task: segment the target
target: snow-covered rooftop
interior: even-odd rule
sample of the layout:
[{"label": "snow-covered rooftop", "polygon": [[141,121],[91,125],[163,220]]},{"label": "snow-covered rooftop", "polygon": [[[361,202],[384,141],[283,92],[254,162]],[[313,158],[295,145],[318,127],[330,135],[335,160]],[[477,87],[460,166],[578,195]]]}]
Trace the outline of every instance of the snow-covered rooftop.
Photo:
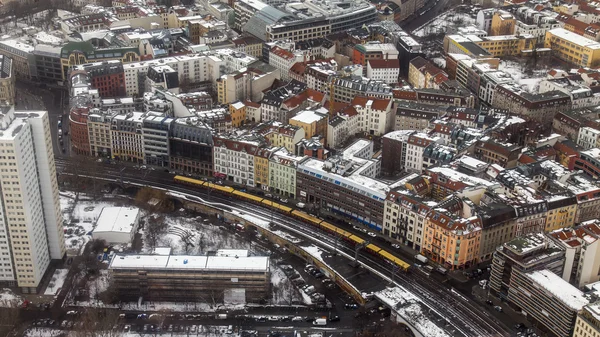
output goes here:
[{"label": "snow-covered rooftop", "polygon": [[113,232],[130,233],[134,228],[140,212],[139,208],[135,207],[104,207],[99,216],[94,231],[95,233],[102,232]]},{"label": "snow-covered rooftop", "polygon": [[212,271],[222,270],[237,271],[247,271],[268,272],[270,268],[269,258],[255,256],[251,257],[239,256],[201,256],[179,255],[136,255],[118,254],[111,260],[110,269],[160,269],[181,270],[186,269]]},{"label": "snow-covered rooftop", "polygon": [[549,270],[545,269],[546,270],[535,271],[527,274],[527,277],[532,280],[562,302],[574,310],[578,311],[582,309],[582,307],[588,304],[589,300],[585,297],[583,292],[570,284]]}]

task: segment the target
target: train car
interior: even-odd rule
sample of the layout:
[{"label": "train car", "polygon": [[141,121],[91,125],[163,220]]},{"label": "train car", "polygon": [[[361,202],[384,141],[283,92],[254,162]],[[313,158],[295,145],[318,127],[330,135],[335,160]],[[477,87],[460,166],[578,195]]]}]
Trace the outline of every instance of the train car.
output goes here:
[{"label": "train car", "polygon": [[317,218],[309,215],[303,212],[296,210],[294,210],[291,214],[302,220],[310,223],[315,225],[319,225],[323,220]]},{"label": "train car", "polygon": [[401,269],[405,271],[406,271],[410,268],[410,264],[407,263],[401,259],[394,256],[388,252],[382,249],[379,253],[380,257],[381,257],[391,262],[396,265]]},{"label": "train car", "polygon": [[263,199],[262,202],[264,204],[270,207],[272,207],[276,209],[281,212],[288,213],[290,213],[293,209],[290,207],[277,203],[274,202],[267,199]]},{"label": "train car", "polygon": [[370,253],[374,254],[378,254],[382,249],[376,245],[372,244],[368,244],[366,247],[366,250]]},{"label": "train car", "polygon": [[235,191],[232,187],[215,184],[209,182],[205,182],[203,186],[204,186],[207,188],[215,190],[222,193],[230,194],[234,191]]},{"label": "train car", "polygon": [[326,230],[334,234],[339,235],[345,238],[347,238],[353,234],[324,221],[322,222],[321,222],[320,226]]},{"label": "train car", "polygon": [[356,245],[361,244],[362,244],[366,241],[365,240],[355,235],[351,235],[348,237],[349,241],[350,241]]},{"label": "train car", "polygon": [[241,199],[248,200],[246,201],[251,201],[257,203],[262,203],[260,202],[264,199],[261,197],[255,196],[251,194],[243,192],[236,190],[235,190],[231,193],[235,196]]},{"label": "train car", "polygon": [[178,175],[174,177],[174,181],[177,183],[200,187],[204,185],[205,183],[204,181],[183,176]]}]

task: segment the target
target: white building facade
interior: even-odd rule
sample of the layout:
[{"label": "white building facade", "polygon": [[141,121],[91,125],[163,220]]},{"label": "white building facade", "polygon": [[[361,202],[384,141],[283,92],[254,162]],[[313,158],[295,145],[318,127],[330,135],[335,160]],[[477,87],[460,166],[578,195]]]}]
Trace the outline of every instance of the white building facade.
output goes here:
[{"label": "white building facade", "polygon": [[0,224],[0,282],[4,281],[9,285],[16,285],[25,293],[34,293],[38,292],[41,281],[49,266],[51,260],[58,260],[64,258],[66,252],[62,224],[62,215],[60,207],[49,120],[47,112],[41,111],[15,112],[11,109],[3,112],[0,116],[0,184],[2,191],[2,198]]}]

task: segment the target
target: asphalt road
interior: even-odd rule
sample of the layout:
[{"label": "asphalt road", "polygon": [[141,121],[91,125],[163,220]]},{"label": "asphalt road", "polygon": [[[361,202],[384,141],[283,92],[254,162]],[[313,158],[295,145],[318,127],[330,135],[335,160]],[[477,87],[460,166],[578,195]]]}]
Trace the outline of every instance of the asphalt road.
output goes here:
[{"label": "asphalt road", "polygon": [[[447,331],[454,331],[460,335],[477,337],[496,336],[508,336],[508,329],[492,317],[486,315],[476,303],[458,294],[452,289],[444,286],[435,280],[418,271],[406,274],[399,273],[397,279],[398,284],[405,287],[416,295],[425,303],[447,320]],[[272,220],[278,224],[292,228],[299,233],[303,233],[308,237],[317,237],[321,240],[331,245],[335,245],[335,238],[324,232],[316,233],[313,227],[297,220],[256,205],[237,200],[233,200],[215,193],[207,195],[208,191],[174,184],[172,180],[172,175],[158,170],[141,172],[129,166],[97,163],[97,167],[90,169],[81,168],[78,174],[107,179],[108,181],[117,182],[122,178],[125,184],[133,183],[168,189],[172,191],[190,194],[203,201],[225,209],[237,209],[268,221]],[[391,272],[388,265],[366,253],[360,253],[360,260],[380,272],[387,275]],[[57,172],[64,170],[67,166],[72,165],[68,158],[56,158]],[[350,254],[354,254],[354,248],[340,243],[339,250]],[[367,235],[349,228],[343,228],[365,239],[370,239]],[[398,254],[389,247],[388,252]]]}]

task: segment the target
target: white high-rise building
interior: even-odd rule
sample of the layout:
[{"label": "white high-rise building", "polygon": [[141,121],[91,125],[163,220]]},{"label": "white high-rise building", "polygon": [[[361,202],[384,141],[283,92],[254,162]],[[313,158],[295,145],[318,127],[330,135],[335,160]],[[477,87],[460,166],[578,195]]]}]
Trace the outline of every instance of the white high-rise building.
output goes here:
[{"label": "white high-rise building", "polygon": [[0,107],[0,241],[0,283],[19,286],[24,293],[37,293],[41,281],[49,266],[51,260],[63,258],[66,253],[54,158],[51,138],[49,118],[46,111],[31,111],[15,112],[12,108]]}]

